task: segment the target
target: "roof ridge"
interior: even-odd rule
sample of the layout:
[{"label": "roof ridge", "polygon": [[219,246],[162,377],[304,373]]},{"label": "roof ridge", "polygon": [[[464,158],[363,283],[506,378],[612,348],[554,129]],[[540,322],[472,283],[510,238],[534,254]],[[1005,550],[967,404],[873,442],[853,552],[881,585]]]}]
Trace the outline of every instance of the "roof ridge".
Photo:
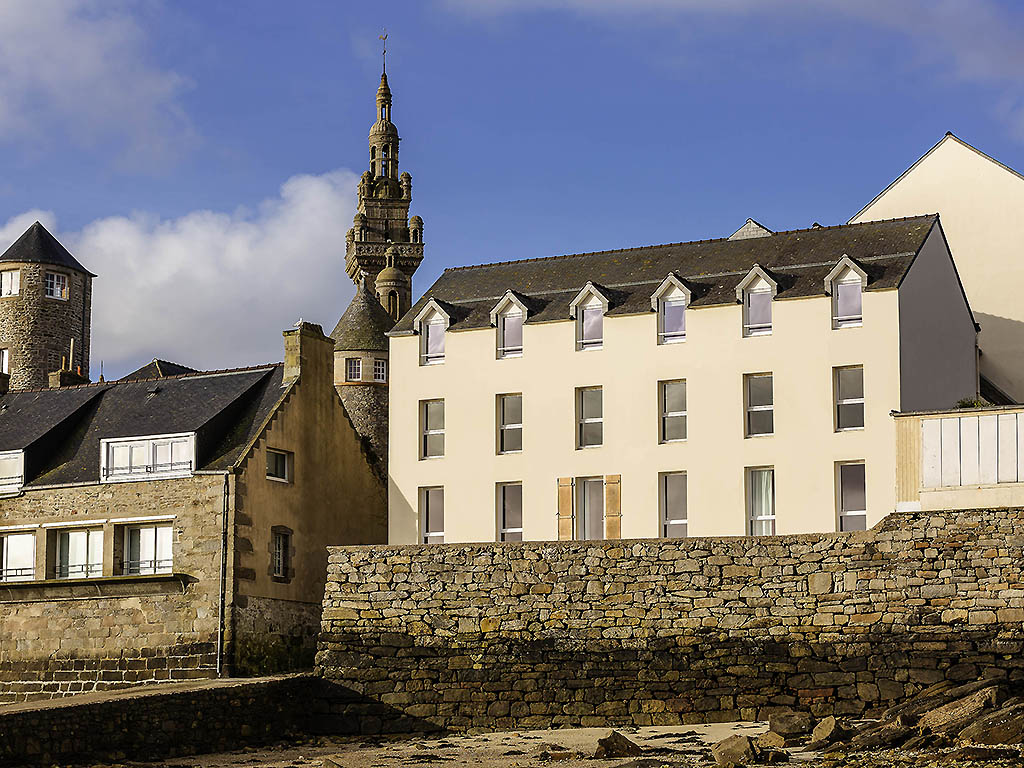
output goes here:
[{"label": "roof ridge", "polygon": [[119,379],[91,382],[83,384],[64,386],[58,388],[50,387],[43,387],[28,389],[12,389],[8,391],[8,395],[70,390],[128,385],[149,382],[159,382],[174,379],[192,378],[207,375],[217,375],[235,373],[241,373],[259,370],[268,370],[283,365],[283,361],[235,368],[207,370],[195,370],[187,373],[165,376],[144,378],[127,381]]},{"label": "roof ridge", "polygon": [[[730,241],[729,237],[722,237],[658,244],[644,245],[622,248],[538,257],[459,266],[446,268],[442,274],[497,266],[566,259],[578,257],[617,253],[626,253],[634,251],[718,242],[731,242],[744,243],[740,240]],[[818,232],[847,227],[853,227],[937,217],[939,213],[931,213],[860,222],[853,222],[824,226],[820,225],[797,229],[777,231],[766,237],[772,238],[781,235],[788,235],[803,232]]]}]

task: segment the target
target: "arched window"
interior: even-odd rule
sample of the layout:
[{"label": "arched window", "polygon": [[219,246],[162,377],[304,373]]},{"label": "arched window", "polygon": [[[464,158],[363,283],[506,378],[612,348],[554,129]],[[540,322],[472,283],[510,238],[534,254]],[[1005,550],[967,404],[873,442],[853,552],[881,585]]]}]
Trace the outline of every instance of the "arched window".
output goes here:
[{"label": "arched window", "polygon": [[371,160],[375,159],[376,157],[376,147],[375,145],[370,147],[370,154]]},{"label": "arched window", "polygon": [[398,304],[398,297],[396,291],[390,291],[388,295],[388,313],[393,317],[397,316]]},{"label": "arched window", "polygon": [[382,121],[387,119],[386,112],[386,106],[381,106],[380,113],[380,118]]}]

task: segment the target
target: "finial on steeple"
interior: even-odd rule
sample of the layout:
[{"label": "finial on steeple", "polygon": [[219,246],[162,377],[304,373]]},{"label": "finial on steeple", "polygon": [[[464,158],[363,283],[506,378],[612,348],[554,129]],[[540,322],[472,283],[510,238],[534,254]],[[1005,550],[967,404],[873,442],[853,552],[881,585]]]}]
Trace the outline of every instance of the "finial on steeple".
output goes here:
[{"label": "finial on steeple", "polygon": [[386,74],[386,41],[388,37],[387,33],[386,28],[382,28],[383,32],[379,37],[383,44],[382,59],[383,57],[383,67],[382,74]]}]

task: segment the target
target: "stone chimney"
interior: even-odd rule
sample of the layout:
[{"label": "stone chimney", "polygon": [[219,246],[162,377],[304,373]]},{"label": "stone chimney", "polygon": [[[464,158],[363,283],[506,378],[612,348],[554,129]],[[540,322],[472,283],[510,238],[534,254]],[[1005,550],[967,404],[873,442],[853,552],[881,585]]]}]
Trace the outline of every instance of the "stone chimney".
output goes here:
[{"label": "stone chimney", "polygon": [[64,387],[81,385],[90,383],[89,378],[78,372],[62,369],[48,374],[48,384],[51,389]]},{"label": "stone chimney", "polygon": [[285,356],[283,383],[287,384],[300,379],[316,386],[321,384],[326,388],[333,388],[334,360],[334,341],[323,333],[321,326],[299,320],[295,328],[283,331]]}]

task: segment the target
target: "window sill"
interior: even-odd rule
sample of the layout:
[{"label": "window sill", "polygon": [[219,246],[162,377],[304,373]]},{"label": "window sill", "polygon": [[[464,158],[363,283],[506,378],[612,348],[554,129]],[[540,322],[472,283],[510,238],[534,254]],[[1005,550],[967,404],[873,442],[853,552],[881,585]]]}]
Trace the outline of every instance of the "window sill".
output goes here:
[{"label": "window sill", "polygon": [[659,444],[662,445],[672,444],[685,443],[687,442],[687,438],[681,438],[679,439],[669,439],[671,440],[664,439],[659,441]]},{"label": "window sill", "polygon": [[0,602],[32,602],[92,599],[160,594],[183,594],[188,585],[197,580],[186,574],[177,572],[166,574],[149,574],[106,576],[70,579],[53,579],[13,582],[0,582]]},{"label": "window sill", "polygon": [[864,425],[859,427],[836,428],[835,433],[855,432],[863,432],[865,429]]},{"label": "window sill", "polygon": [[603,349],[603,343],[599,345],[593,345],[587,346],[577,345],[577,351],[583,352],[590,351],[598,351]]},{"label": "window sill", "polygon": [[418,459],[421,461],[428,461],[442,459],[446,456],[443,455],[438,455],[434,456],[422,456]]},{"label": "window sill", "polygon": [[158,480],[190,478],[194,476],[190,470],[189,472],[149,473],[101,478],[100,481],[103,484],[111,484],[133,482],[146,482]]},{"label": "window sill", "polygon": [[589,450],[598,449],[603,447],[603,443],[596,445],[583,445],[577,446],[576,450]]},{"label": "window sill", "polygon": [[522,454],[524,450],[520,449],[521,450],[512,450],[502,451],[500,450],[496,452],[496,455],[513,455]]},{"label": "window sill", "polygon": [[291,480],[284,478],[280,478],[267,475],[266,479],[273,482],[284,484],[291,484]]},{"label": "window sill", "polygon": [[745,439],[769,438],[774,436],[774,432],[772,433],[767,433],[749,434],[745,435]]}]

